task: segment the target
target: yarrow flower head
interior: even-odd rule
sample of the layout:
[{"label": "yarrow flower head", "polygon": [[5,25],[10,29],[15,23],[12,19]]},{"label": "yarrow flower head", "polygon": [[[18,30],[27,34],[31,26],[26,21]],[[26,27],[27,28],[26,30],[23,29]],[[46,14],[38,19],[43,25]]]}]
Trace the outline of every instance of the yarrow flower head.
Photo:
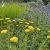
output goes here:
[{"label": "yarrow flower head", "polygon": [[25,32],[30,32],[31,30],[30,29],[26,29]]},{"label": "yarrow flower head", "polygon": [[35,23],[33,21],[29,21],[29,23]]},{"label": "yarrow flower head", "polygon": [[18,26],[20,25],[15,25]]},{"label": "yarrow flower head", "polygon": [[16,22],[16,20],[13,20],[11,21]]},{"label": "yarrow flower head", "polygon": [[35,30],[36,29],[32,26],[28,26],[28,29],[25,30],[25,32],[34,32]]},{"label": "yarrow flower head", "polygon": [[50,39],[50,36],[48,36],[46,37]]},{"label": "yarrow flower head", "polygon": [[1,33],[2,34],[4,34],[8,32],[8,30],[4,29],[6,30],[2,30]]},{"label": "yarrow flower head", "polygon": [[32,26],[28,26],[28,29],[32,30],[30,31],[35,31],[35,28]]},{"label": "yarrow flower head", "polygon": [[11,37],[10,40],[10,42],[18,43],[18,37]]},{"label": "yarrow flower head", "polygon": [[29,25],[29,22],[23,22],[28,25]]},{"label": "yarrow flower head", "polygon": [[50,33],[50,30],[48,30],[48,33]]}]

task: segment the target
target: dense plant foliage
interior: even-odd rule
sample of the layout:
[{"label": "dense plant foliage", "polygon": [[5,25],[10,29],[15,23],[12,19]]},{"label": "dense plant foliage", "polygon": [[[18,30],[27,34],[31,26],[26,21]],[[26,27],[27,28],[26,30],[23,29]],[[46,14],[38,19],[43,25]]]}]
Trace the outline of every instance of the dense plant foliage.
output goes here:
[{"label": "dense plant foliage", "polygon": [[[10,3],[10,4],[5,5],[2,7],[2,5],[0,6],[0,19],[2,17],[4,18],[4,17],[11,17],[12,18],[14,17],[15,18],[15,17],[22,17],[22,15],[27,11],[27,6],[24,5],[22,6],[22,5],[20,6],[20,4],[19,3]],[[3,16],[5,16],[3,17]]]},{"label": "dense plant foliage", "polygon": [[49,12],[50,12],[48,8],[49,6],[48,4],[48,7],[40,4],[38,4],[34,2],[35,3],[12,3],[0,5],[0,50],[50,50],[50,16]]}]

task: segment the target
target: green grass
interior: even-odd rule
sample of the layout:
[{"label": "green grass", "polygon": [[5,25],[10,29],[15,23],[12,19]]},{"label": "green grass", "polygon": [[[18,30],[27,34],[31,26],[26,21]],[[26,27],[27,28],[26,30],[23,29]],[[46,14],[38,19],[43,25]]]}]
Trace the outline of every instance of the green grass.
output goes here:
[{"label": "green grass", "polygon": [[0,16],[4,18],[7,17],[14,18],[18,17],[16,18],[21,18],[22,17],[22,13],[23,15],[27,10],[27,6],[23,5],[21,5],[18,3],[11,3],[9,4],[8,4],[3,7],[0,6]]}]

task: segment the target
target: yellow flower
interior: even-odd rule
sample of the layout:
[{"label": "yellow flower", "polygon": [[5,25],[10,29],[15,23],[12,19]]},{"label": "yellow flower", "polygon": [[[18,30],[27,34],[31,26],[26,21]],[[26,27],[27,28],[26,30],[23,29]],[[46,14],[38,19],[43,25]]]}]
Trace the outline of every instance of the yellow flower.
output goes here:
[{"label": "yellow flower", "polygon": [[15,22],[17,21],[15,20],[11,20]]},{"label": "yellow flower", "polygon": [[2,30],[1,33],[2,34],[4,34],[8,32],[8,30],[4,29],[6,30]]},{"label": "yellow flower", "polygon": [[29,24],[29,22],[25,22],[25,24]]},{"label": "yellow flower", "polygon": [[18,26],[20,25],[15,25]]},{"label": "yellow flower", "polygon": [[37,31],[40,31],[41,29],[37,27],[36,26]]},{"label": "yellow flower", "polygon": [[31,31],[35,31],[35,28],[32,26],[28,26],[28,27]]},{"label": "yellow flower", "polygon": [[11,18],[6,18],[4,19],[9,20]]},{"label": "yellow flower", "polygon": [[30,29],[26,29],[25,32],[30,32]]},{"label": "yellow flower", "polygon": [[29,23],[35,23],[33,21],[29,21]]},{"label": "yellow flower", "polygon": [[18,37],[11,37],[10,40],[10,42],[18,43]]},{"label": "yellow flower", "polygon": [[50,30],[47,31],[50,33]]},{"label": "yellow flower", "polygon": [[48,36],[46,37],[50,39],[50,36]]}]

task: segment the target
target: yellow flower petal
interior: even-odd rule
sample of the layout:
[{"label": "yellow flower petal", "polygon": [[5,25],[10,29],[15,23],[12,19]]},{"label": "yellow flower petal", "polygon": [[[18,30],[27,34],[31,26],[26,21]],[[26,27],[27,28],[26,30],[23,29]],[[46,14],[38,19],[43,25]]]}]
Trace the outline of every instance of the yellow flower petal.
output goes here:
[{"label": "yellow flower petal", "polygon": [[11,37],[10,40],[10,42],[18,43],[18,37]]},{"label": "yellow flower petal", "polygon": [[50,33],[50,30],[47,31]]},{"label": "yellow flower petal", "polygon": [[28,27],[30,30],[35,31],[35,28],[32,26],[28,26]]},{"label": "yellow flower petal", "polygon": [[20,25],[15,25],[18,26]]},{"label": "yellow flower petal", "polygon": [[50,36],[48,36],[46,37],[50,39]]},{"label": "yellow flower petal", "polygon": [[25,24],[29,24],[29,22],[24,22]]},{"label": "yellow flower petal", "polygon": [[8,30],[4,29],[6,30],[2,30],[1,33],[2,34],[4,34],[8,32]]},{"label": "yellow flower petal", "polygon": [[33,21],[29,21],[29,23],[35,23]]},{"label": "yellow flower petal", "polygon": [[11,20],[15,22],[17,21],[15,20]]},{"label": "yellow flower petal", "polygon": [[30,32],[30,29],[26,29],[25,32]]}]

